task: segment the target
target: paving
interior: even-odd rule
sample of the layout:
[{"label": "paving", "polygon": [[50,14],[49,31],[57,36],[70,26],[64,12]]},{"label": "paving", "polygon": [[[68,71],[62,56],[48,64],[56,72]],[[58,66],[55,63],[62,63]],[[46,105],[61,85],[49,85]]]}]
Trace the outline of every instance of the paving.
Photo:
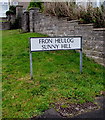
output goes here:
[{"label": "paving", "polygon": [[[105,96],[101,97],[99,97],[94,101],[97,102],[100,107],[100,109],[85,113],[75,116],[74,116],[71,118],[67,118],[65,119],[70,119],[68,120],[73,119],[78,119],[79,118],[84,119],[89,118],[94,119],[105,120],[105,114],[104,116],[105,110]],[[49,119],[57,119],[55,118],[60,119],[65,118],[59,114],[54,108],[52,108],[50,109],[45,111],[42,115],[35,117],[31,118],[31,120],[36,120],[41,118],[44,119],[42,118]]]}]

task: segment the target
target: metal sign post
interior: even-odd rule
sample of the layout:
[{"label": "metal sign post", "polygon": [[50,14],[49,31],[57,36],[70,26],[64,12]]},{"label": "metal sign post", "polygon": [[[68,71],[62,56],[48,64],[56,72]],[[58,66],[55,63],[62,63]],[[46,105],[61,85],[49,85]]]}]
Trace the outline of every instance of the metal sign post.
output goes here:
[{"label": "metal sign post", "polygon": [[32,52],[41,51],[45,51],[60,50],[80,50],[80,73],[82,73],[82,37],[80,36],[68,36],[66,37],[38,37],[30,38],[30,75],[31,79],[33,79],[33,75],[32,60]]},{"label": "metal sign post", "polygon": [[82,48],[80,51],[80,73],[82,73]]},{"label": "metal sign post", "polygon": [[30,76],[32,80],[33,78],[33,74],[32,61],[32,52],[30,50]]}]

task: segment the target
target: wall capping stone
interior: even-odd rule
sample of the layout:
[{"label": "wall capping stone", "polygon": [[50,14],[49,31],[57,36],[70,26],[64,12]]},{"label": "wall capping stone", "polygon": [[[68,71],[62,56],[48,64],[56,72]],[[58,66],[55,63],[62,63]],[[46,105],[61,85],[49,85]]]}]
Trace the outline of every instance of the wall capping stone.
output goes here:
[{"label": "wall capping stone", "polygon": [[93,24],[83,24],[79,23],[79,25],[86,26],[93,26]]},{"label": "wall capping stone", "polygon": [[97,31],[105,31],[105,28],[95,28],[92,30]]},{"label": "wall capping stone", "polygon": [[29,11],[24,11],[24,13],[29,13]]},{"label": "wall capping stone", "polygon": [[67,21],[70,23],[79,22],[79,20],[69,20],[71,21]]},{"label": "wall capping stone", "polygon": [[29,11],[32,10],[39,10],[39,8],[30,8]]},{"label": "wall capping stone", "polygon": [[15,7],[24,7],[22,5],[18,5]]}]

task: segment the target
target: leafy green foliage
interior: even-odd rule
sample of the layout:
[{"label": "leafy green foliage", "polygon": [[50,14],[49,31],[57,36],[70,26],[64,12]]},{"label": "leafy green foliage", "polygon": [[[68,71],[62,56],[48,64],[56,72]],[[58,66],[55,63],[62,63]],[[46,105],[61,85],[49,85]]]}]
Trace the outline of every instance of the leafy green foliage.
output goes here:
[{"label": "leafy green foliage", "polygon": [[[43,34],[33,33],[19,33],[19,30],[7,30],[2,32],[3,36],[2,47],[2,70],[3,75],[2,78],[2,91],[3,91],[2,95],[3,105],[2,103],[3,118],[29,118],[40,114],[45,110],[49,108],[51,103],[54,103],[62,100],[66,101],[70,103],[83,103],[89,101],[93,101],[95,97],[100,95],[100,91],[101,91],[105,90],[103,77],[105,69],[103,66],[97,64],[92,60],[88,58],[83,55],[83,72],[84,73],[80,74],[79,67],[79,53],[74,51],[75,50],[59,51],[34,52],[32,55],[33,55],[33,69],[34,79],[30,81],[29,50],[29,37],[43,37],[47,35],[41,35]],[[65,107],[67,106],[62,106]]]},{"label": "leafy green foliage", "polygon": [[42,2],[37,2],[34,1],[30,2],[30,3],[28,7],[28,9],[36,7],[40,9],[42,9]]}]

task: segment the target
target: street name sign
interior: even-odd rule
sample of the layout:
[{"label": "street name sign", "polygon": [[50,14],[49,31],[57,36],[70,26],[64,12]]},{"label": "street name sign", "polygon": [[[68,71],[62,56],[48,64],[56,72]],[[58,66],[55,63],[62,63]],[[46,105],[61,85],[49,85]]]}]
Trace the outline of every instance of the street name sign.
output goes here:
[{"label": "street name sign", "polygon": [[46,51],[59,50],[80,50],[80,72],[82,72],[82,36],[68,36],[66,37],[31,37],[30,40],[30,71],[31,79],[33,78],[32,63],[32,52],[42,51]]},{"label": "street name sign", "polygon": [[46,37],[48,38],[30,38],[30,42],[31,46],[30,49],[31,47],[31,52],[37,51],[41,51],[56,50],[62,50],[77,49],[81,49],[82,48],[82,44],[81,37],[64,37],[60,38],[61,37],[51,38]]}]

